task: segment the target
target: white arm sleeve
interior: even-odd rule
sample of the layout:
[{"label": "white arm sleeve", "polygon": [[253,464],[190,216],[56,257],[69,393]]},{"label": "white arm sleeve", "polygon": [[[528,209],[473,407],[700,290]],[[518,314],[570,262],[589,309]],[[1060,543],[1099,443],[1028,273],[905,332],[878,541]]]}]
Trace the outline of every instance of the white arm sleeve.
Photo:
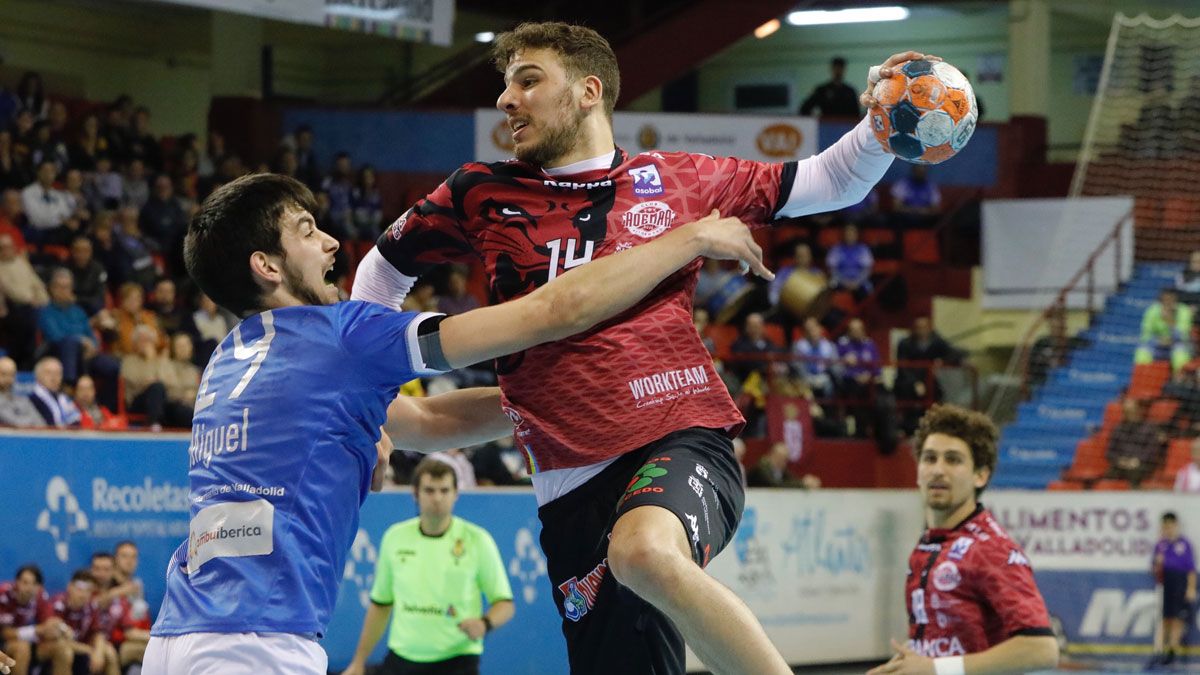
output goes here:
[{"label": "white arm sleeve", "polygon": [[795,217],[845,208],[861,201],[886,172],[894,157],[883,149],[871,132],[869,115],[831,146],[819,154],[798,162],[794,183],[786,203],[777,213],[777,217]]},{"label": "white arm sleeve", "polygon": [[372,302],[397,310],[401,310],[401,305],[417,279],[400,273],[384,258],[377,248],[372,248],[359,264],[351,293],[351,299]]}]

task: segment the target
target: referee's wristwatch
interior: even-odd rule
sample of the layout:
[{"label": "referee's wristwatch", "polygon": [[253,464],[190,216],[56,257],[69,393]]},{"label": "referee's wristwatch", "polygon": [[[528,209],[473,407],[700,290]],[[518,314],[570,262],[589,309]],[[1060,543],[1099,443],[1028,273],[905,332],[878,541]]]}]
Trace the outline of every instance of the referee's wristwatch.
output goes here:
[{"label": "referee's wristwatch", "polygon": [[493,626],[492,622],[489,616],[485,615],[481,618],[485,626],[485,635],[489,633],[493,630]]}]

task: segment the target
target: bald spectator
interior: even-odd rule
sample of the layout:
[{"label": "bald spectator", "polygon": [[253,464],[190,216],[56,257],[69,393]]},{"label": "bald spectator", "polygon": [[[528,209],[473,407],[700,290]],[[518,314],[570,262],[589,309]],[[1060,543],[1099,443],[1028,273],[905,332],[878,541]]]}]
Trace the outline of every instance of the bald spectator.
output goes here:
[{"label": "bald spectator", "polygon": [[18,365],[27,367],[32,360],[36,334],[38,310],[49,302],[47,289],[30,264],[27,256],[17,250],[16,244],[11,236],[0,234],[0,334],[4,335],[2,345],[17,361]]},{"label": "bald spectator", "polygon": [[39,360],[34,369],[35,383],[33,392],[30,396],[31,401],[40,414],[45,425],[58,428],[65,428],[78,425],[80,418],[80,413],[73,400],[62,391],[63,375],[62,363],[55,357],[47,356]]},{"label": "bald spectator", "polygon": [[85,429],[108,430],[124,430],[129,425],[123,416],[118,416],[97,401],[96,396],[96,388],[94,379],[88,375],[81,375],[76,383],[74,401],[80,412],[80,428]]},{"label": "bald spectator", "polygon": [[67,262],[67,266],[73,278],[76,300],[90,317],[103,309],[106,303],[106,287],[108,275],[104,267],[94,259],[92,242],[87,236],[77,235],[72,241],[70,247],[70,256]]},{"label": "bald spectator", "polygon": [[53,186],[57,176],[56,163],[52,160],[45,160],[37,165],[36,180],[21,191],[23,207],[29,226],[29,238],[38,243],[52,241],[59,236],[59,231],[74,211],[68,195]]},{"label": "bald spectator", "polygon": [[16,380],[17,368],[16,362],[8,357],[0,356],[0,425],[22,428],[37,427],[43,426],[43,419],[28,397],[16,393],[14,389]]},{"label": "bald spectator", "polygon": [[112,346],[114,353],[121,355],[133,354],[137,352],[133,338],[134,331],[142,325],[151,329],[156,337],[156,350],[161,352],[167,346],[167,338],[162,329],[156,314],[144,307],[144,292],[139,284],[128,282],[121,286],[118,293],[118,307],[112,312],[116,323],[116,331],[115,340]]},{"label": "bald spectator", "polygon": [[182,427],[190,425],[191,410],[169,399],[167,384],[173,380],[174,373],[167,359],[158,348],[156,330],[150,326],[140,324],[132,333],[134,351],[122,357],[121,376],[125,383],[126,404],[129,410],[146,416],[148,424],[152,430],[159,431],[164,426]]}]

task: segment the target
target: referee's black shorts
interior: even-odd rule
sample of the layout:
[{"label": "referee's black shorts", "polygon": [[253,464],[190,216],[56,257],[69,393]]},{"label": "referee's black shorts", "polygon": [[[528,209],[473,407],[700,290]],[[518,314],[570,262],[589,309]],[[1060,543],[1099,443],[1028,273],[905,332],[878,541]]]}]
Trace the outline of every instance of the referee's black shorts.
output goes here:
[{"label": "referee's black shorts", "polygon": [[703,567],[731,541],[745,504],[740,470],[729,439],[717,429],[691,428],[674,432],[657,441],[623,455],[582,486],[538,509],[542,525],[541,544],[547,558],[548,572],[567,643],[569,661],[572,674],[672,675],[685,673],[685,649],[682,635],[667,617],[625,587],[616,583],[607,566],[608,539],[616,520],[628,510],[649,504],[665,508],[678,516],[691,545],[693,561]]},{"label": "referee's black shorts", "polygon": [[1164,570],[1163,575],[1163,619],[1180,619],[1186,621],[1191,617],[1193,608],[1186,600],[1187,582],[1188,573],[1172,570]]}]

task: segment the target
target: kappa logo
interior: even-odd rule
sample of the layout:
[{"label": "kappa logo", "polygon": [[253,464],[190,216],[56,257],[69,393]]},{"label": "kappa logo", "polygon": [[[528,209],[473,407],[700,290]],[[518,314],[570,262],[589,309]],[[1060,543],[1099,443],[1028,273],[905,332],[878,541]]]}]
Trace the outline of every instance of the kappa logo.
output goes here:
[{"label": "kappa logo", "polygon": [[1018,565],[1028,567],[1030,567],[1030,563],[1028,559],[1021,551],[1013,549],[1010,552],[1007,562],[1008,565]]},{"label": "kappa logo", "polygon": [[354,588],[354,592],[361,606],[365,609],[370,606],[370,590],[373,584],[373,577],[378,555],[378,550],[372,542],[369,535],[365,529],[360,528],[357,532],[344,568],[343,579],[350,582]]},{"label": "kappa logo", "polygon": [[938,565],[933,572],[933,584],[939,591],[948,592],[954,590],[961,582],[961,575],[955,563],[946,561]]},{"label": "kappa logo", "polygon": [[593,608],[601,584],[607,570],[607,558],[605,558],[581,580],[574,577],[558,585],[559,591],[563,593],[563,608],[565,617],[573,622],[577,622]]},{"label": "kappa logo", "polygon": [[539,580],[548,573],[546,561],[540,548],[535,540],[532,527],[527,526],[518,529],[514,541],[515,556],[509,561],[508,569],[510,576],[520,582],[522,598],[529,604],[534,604],[538,594]]},{"label": "kappa logo", "polygon": [[947,556],[952,560],[961,561],[965,556],[975,540],[969,537],[962,537],[954,541]]},{"label": "kappa logo", "polygon": [[399,240],[403,233],[406,223],[408,217],[412,210],[406,212],[391,225],[389,229],[389,237],[394,240]]},{"label": "kappa logo", "polygon": [[635,196],[642,198],[660,195],[665,191],[661,178],[656,165],[652,164],[630,169],[627,173],[634,179],[633,190]]},{"label": "kappa logo", "polygon": [[522,425],[524,421],[520,413],[514,408],[506,406],[502,406],[502,412],[507,416],[514,427],[518,427]]},{"label": "kappa logo", "polygon": [[622,216],[622,222],[628,231],[641,238],[652,238],[666,231],[675,219],[676,214],[666,203],[659,201],[649,201],[637,204]]},{"label": "kappa logo", "polygon": [[699,544],[698,518],[694,515],[685,513],[685,516],[689,523],[691,531],[691,539],[694,544]]},{"label": "kappa logo", "polygon": [[53,538],[55,554],[60,562],[65,563],[69,560],[69,545],[71,533],[86,532],[90,526],[87,515],[82,511],[78,500],[72,493],[66,480],[60,476],[53,476],[48,483],[46,489],[46,508],[39,514],[36,525],[38,530],[46,532]]}]

